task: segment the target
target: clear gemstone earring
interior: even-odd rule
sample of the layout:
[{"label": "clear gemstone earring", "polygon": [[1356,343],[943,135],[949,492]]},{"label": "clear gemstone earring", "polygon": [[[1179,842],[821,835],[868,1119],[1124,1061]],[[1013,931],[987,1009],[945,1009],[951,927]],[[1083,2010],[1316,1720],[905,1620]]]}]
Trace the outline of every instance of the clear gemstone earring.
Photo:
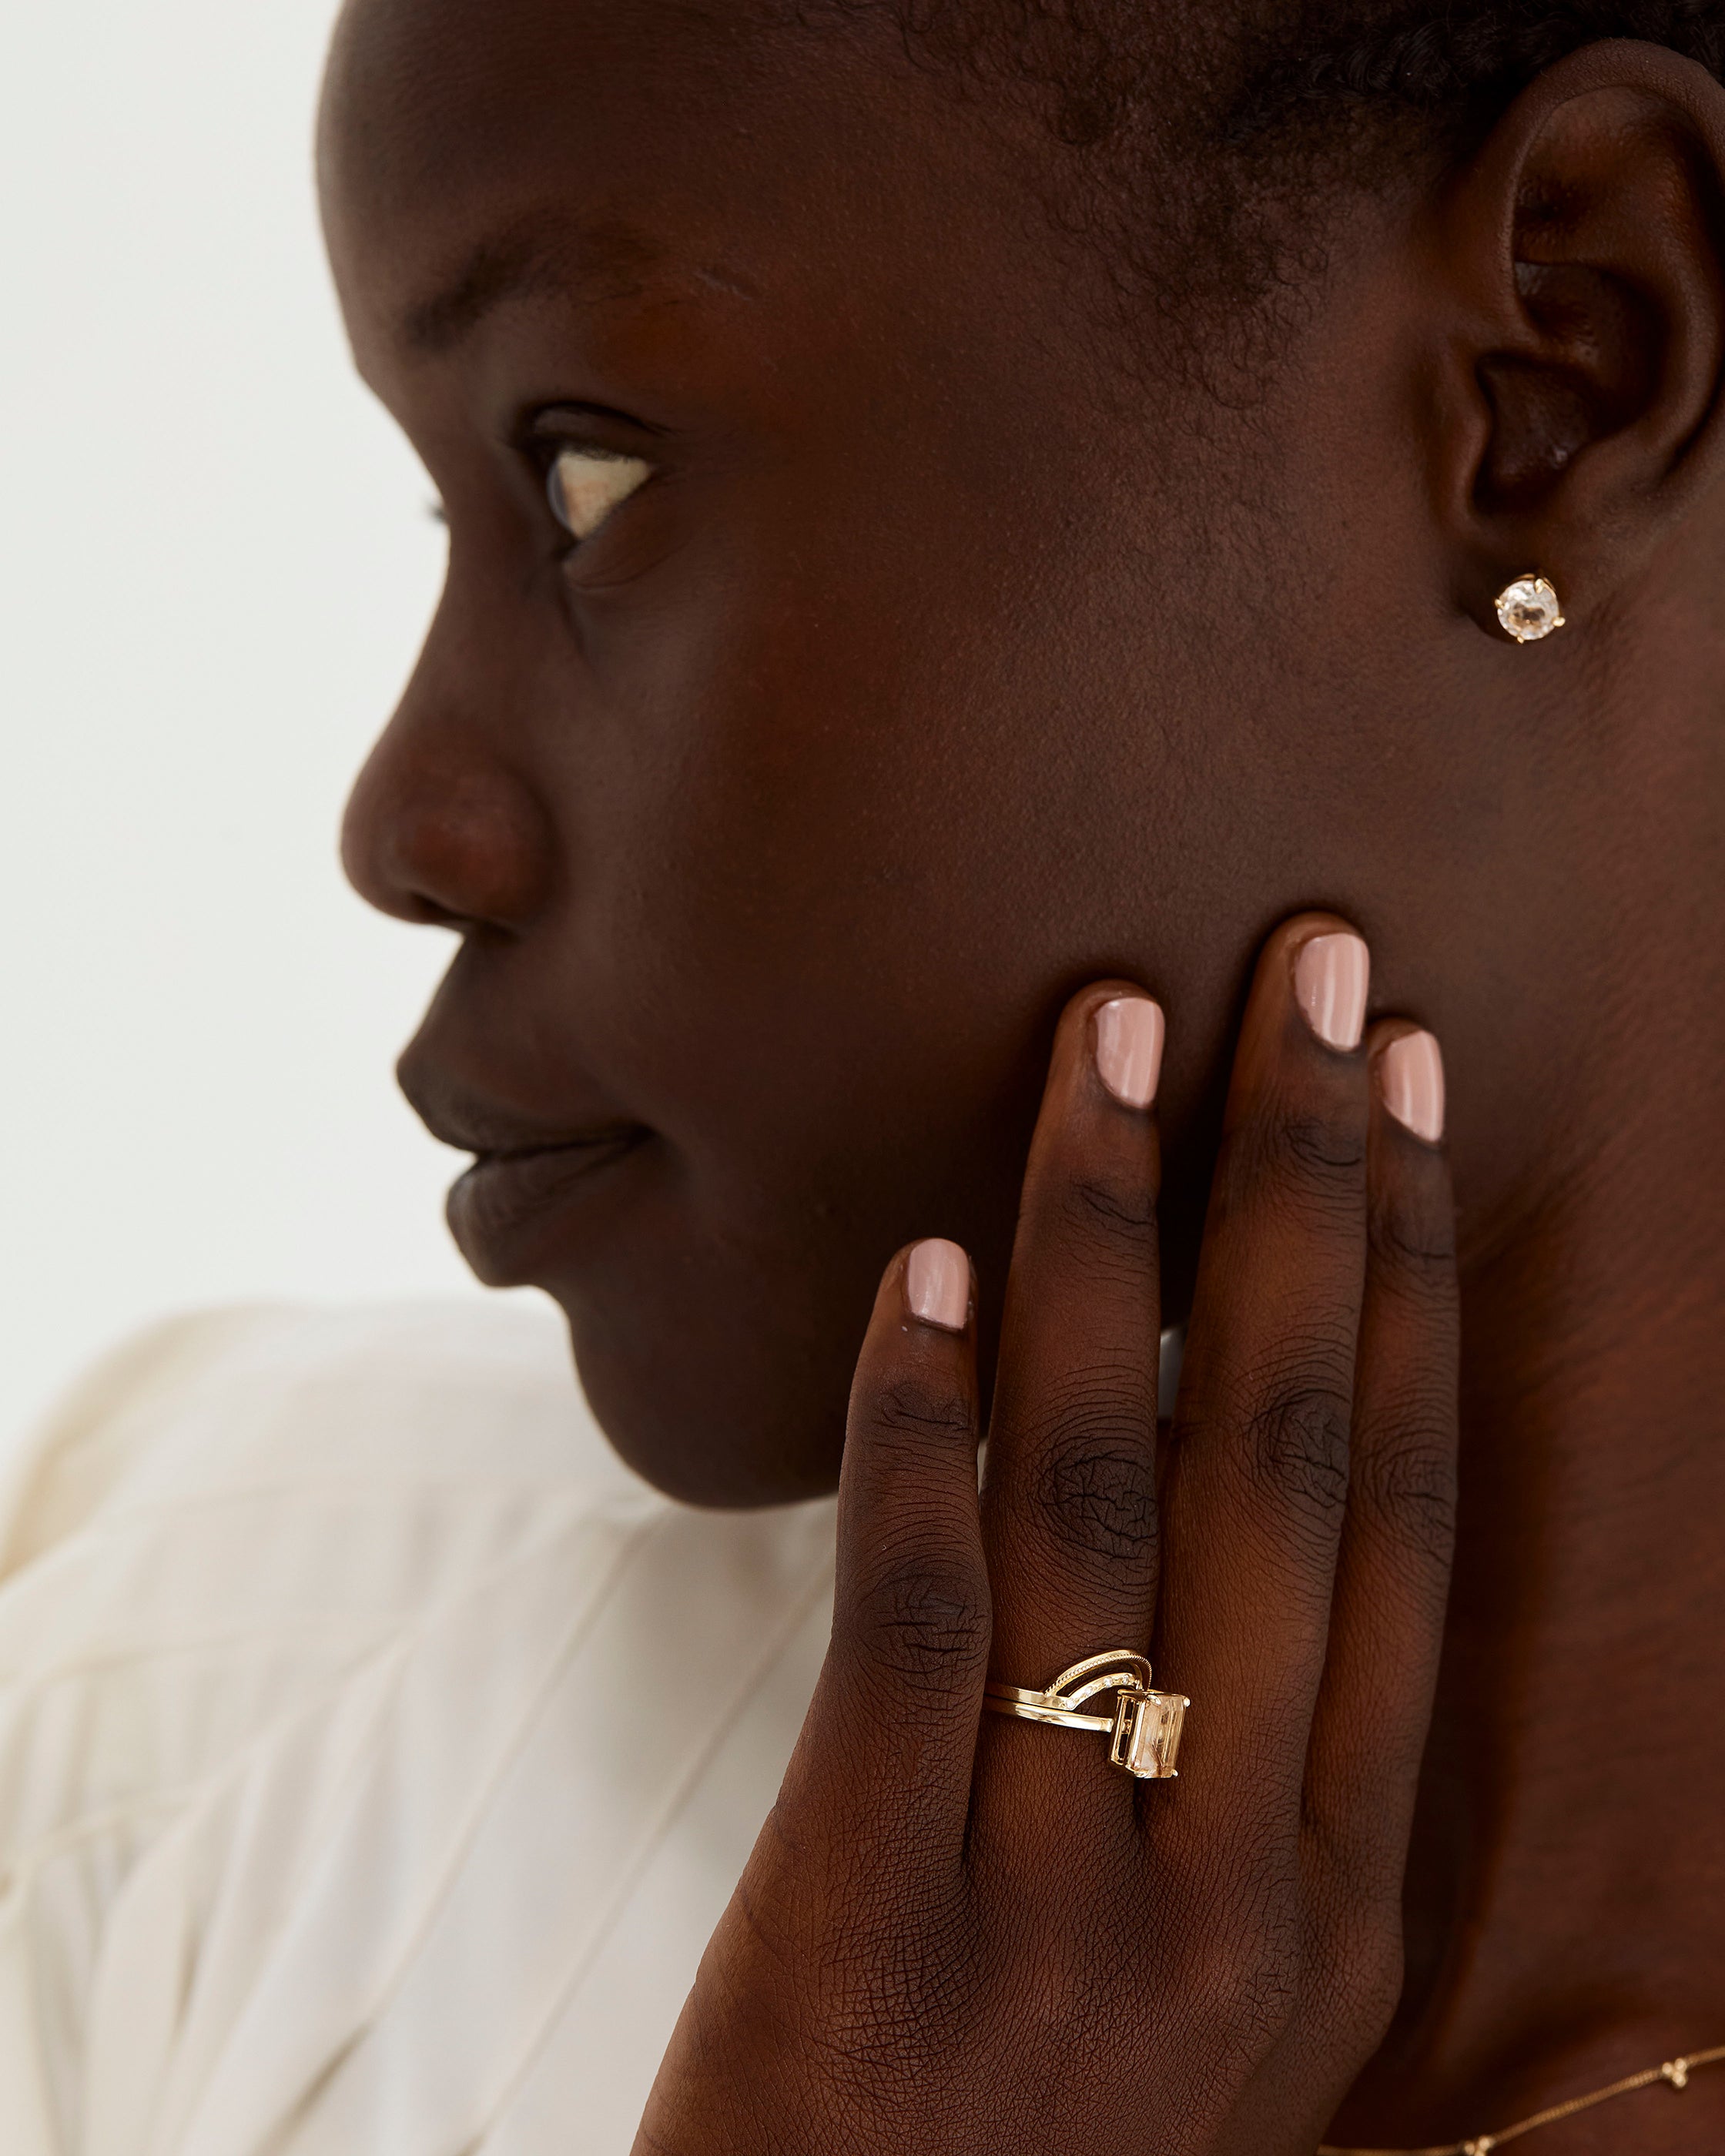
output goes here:
[{"label": "clear gemstone earring", "polygon": [[1566,624],[1557,592],[1544,577],[1531,573],[1508,584],[1495,600],[1497,617],[1503,630],[1520,644],[1542,639]]}]

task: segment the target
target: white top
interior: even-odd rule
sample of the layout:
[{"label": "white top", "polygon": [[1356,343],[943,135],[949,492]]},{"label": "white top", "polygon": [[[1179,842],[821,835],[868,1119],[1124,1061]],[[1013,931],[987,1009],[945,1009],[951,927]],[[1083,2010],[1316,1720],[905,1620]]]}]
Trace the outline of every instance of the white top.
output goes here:
[{"label": "white top", "polygon": [[696,1964],[773,1798],[824,1654],[831,1600],[832,1506],[744,1515],[695,1513],[660,1498],[612,1455],[578,1400],[560,1321],[547,1307],[479,1302],[345,1313],[245,1311],[182,1320],[121,1351],[64,1405],[0,1496],[0,2152],[37,2156],[624,2156]]}]

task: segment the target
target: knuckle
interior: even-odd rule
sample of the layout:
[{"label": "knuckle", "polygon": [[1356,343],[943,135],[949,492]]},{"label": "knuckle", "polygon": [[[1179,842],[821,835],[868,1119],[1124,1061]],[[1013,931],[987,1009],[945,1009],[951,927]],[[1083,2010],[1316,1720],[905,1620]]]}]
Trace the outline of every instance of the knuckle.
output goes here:
[{"label": "knuckle", "polygon": [[1136,1275],[1155,1265],[1158,1250],[1158,1217],[1154,1200],[1147,1187],[1091,1175],[1077,1177],[1066,1185],[1065,1202],[1069,1240],[1080,1255]]},{"label": "knuckle", "polygon": [[1427,1559],[1447,1564],[1454,1546],[1457,1511],[1457,1479],[1454,1446],[1446,1434],[1449,1418],[1425,1404],[1399,1420],[1394,1440],[1360,1446],[1353,1465],[1353,1503],[1368,1524],[1387,1532]]},{"label": "knuckle", "polygon": [[878,1438],[902,1442],[920,1452],[932,1440],[943,1441],[968,1437],[973,1425],[973,1409],[969,1396],[961,1389],[911,1373],[896,1376],[881,1389],[871,1404],[870,1416]]},{"label": "knuckle", "polygon": [[1367,1156],[1365,1128],[1308,1111],[1275,1112],[1266,1111],[1247,1117],[1224,1141],[1224,1162],[1228,1188],[1237,1191],[1261,1183],[1290,1185],[1307,1204],[1319,1206],[1344,1204],[1351,1210],[1364,1188]]},{"label": "knuckle", "polygon": [[1431,1214],[1412,1214],[1404,1206],[1384,1202],[1373,1206],[1369,1224],[1371,1255],[1384,1274],[1404,1291],[1430,1296],[1446,1296],[1455,1277],[1457,1255],[1456,1225],[1453,1209],[1446,1206]]},{"label": "knuckle", "polygon": [[860,1585],[851,1604],[847,1626],[852,1647],[868,1666],[914,1694],[942,1702],[974,1682],[987,1663],[991,1626],[987,1583],[980,1570],[962,1562],[942,1563],[927,1558],[891,1559]]},{"label": "knuckle", "polygon": [[1363,1174],[1366,1163],[1365,1132],[1317,1115],[1301,1112],[1286,1116],[1271,1125],[1271,1142],[1291,1165],[1314,1177],[1357,1181]]},{"label": "knuckle", "polygon": [[1153,1410],[1127,1397],[1123,1384],[1114,1399],[1089,1401],[1081,1410],[1064,1415],[1034,1446],[1040,1460],[1034,1496],[1037,1508],[1053,1538],[1070,1552],[1119,1561],[1141,1561],[1153,1549],[1157,1537],[1158,1502],[1153,1447]]},{"label": "knuckle", "polygon": [[1351,1401],[1341,1390],[1317,1379],[1277,1381],[1247,1417],[1244,1455],[1245,1470],[1255,1487],[1279,1507],[1290,1507],[1309,1520],[1327,1522],[1340,1514],[1348,1498]]}]

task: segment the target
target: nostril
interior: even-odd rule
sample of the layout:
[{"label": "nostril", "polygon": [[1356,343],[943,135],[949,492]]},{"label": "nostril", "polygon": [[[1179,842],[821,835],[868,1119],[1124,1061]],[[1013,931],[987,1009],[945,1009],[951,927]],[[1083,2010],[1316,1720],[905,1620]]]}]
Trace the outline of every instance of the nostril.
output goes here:
[{"label": "nostril", "polygon": [[427,925],[459,931],[470,929],[480,924],[469,917],[460,915],[425,894],[407,891],[403,894],[403,901],[392,909],[399,917],[406,919],[416,925]]},{"label": "nostril", "polygon": [[478,766],[449,756],[400,757],[390,753],[388,736],[356,784],[344,825],[342,852],[346,873],[361,895],[383,912],[409,921],[459,928],[521,927],[537,915],[551,895],[555,875],[556,840],[548,817],[521,778],[495,765]]}]

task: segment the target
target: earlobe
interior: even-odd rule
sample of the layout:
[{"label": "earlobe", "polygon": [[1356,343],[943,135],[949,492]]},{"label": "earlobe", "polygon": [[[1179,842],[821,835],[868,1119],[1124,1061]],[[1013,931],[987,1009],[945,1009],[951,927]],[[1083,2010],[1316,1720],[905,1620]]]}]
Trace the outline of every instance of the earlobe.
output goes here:
[{"label": "earlobe", "polygon": [[1721,373],[1725,368],[1725,90],[1699,66],[1650,44],[1613,43],[1589,48],[1551,69],[1521,96],[1462,177],[1443,214],[1443,272],[1466,293],[1447,403],[1467,421],[1451,429],[1447,494],[1471,587],[1466,603],[1484,623],[1504,619],[1495,599],[1532,563],[1560,587],[1569,616],[1586,619],[1722,476]]}]

